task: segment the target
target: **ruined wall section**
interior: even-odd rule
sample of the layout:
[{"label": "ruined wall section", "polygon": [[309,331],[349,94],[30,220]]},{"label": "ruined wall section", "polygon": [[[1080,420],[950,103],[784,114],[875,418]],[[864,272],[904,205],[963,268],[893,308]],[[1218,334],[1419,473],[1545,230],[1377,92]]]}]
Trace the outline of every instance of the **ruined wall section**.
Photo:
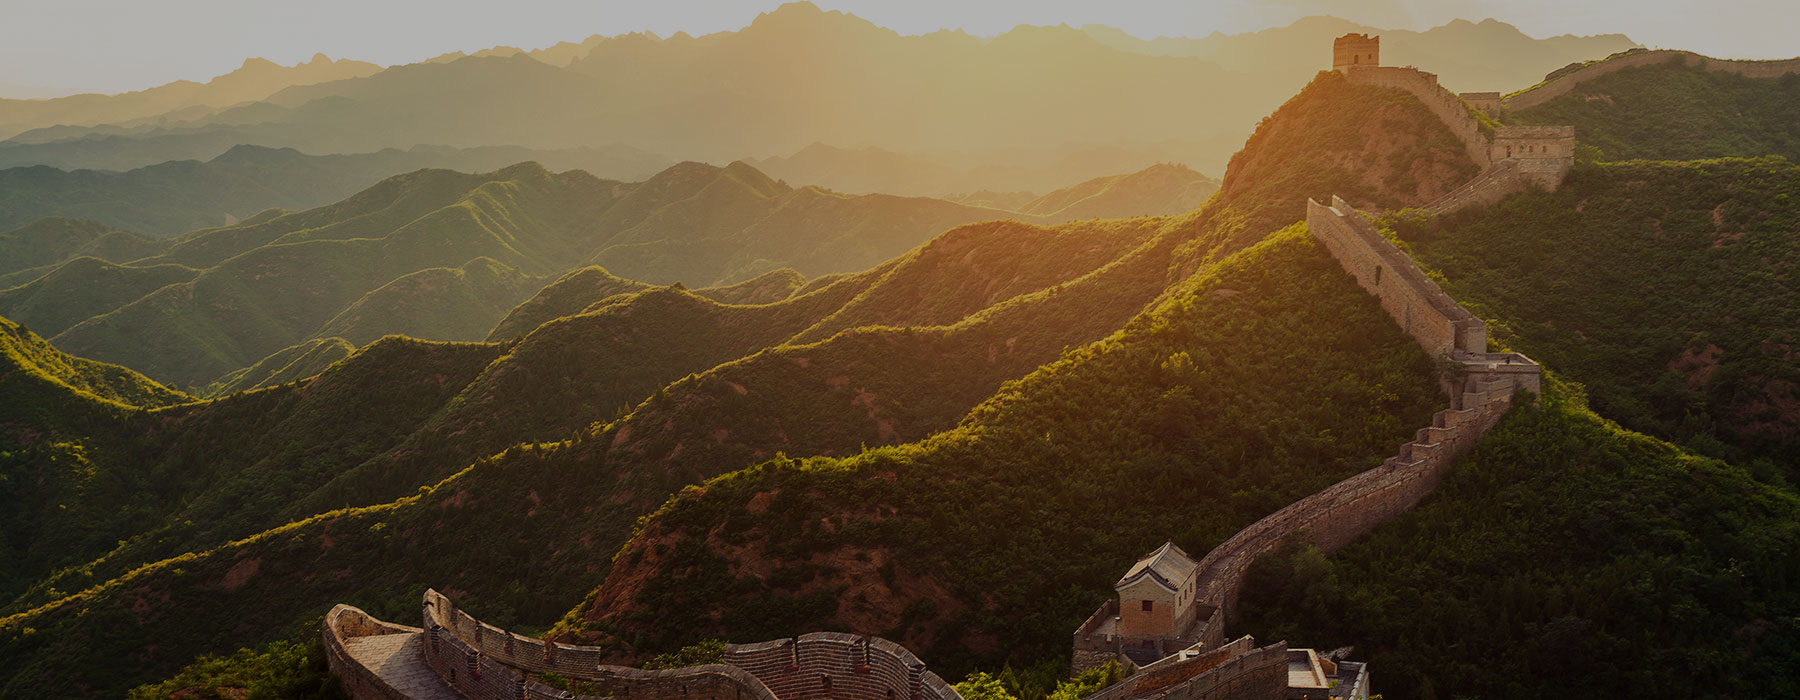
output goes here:
[{"label": "ruined wall section", "polygon": [[1435,74],[1404,67],[1356,67],[1342,72],[1353,84],[1401,89],[1410,93],[1432,111],[1463,144],[1470,159],[1484,169],[1492,164],[1490,142],[1482,132],[1480,124],[1470,112],[1471,107],[1458,96],[1441,87]]},{"label": "ruined wall section", "polygon": [[1678,60],[1711,71],[1727,72],[1754,78],[1773,78],[1790,73],[1800,73],[1800,58],[1776,61],[1743,61],[1716,59],[1685,51],[1667,50],[1652,50],[1611,58],[1594,63],[1507,97],[1502,101],[1507,110],[1520,110],[1540,105],[1566,94],[1581,83],[1631,67],[1660,64]]}]

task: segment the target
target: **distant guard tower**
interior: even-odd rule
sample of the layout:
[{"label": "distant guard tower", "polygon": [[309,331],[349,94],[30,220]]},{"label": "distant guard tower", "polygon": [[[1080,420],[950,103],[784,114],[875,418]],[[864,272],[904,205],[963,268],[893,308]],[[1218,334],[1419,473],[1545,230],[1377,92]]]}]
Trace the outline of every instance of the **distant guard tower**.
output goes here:
[{"label": "distant guard tower", "polygon": [[1342,73],[1354,67],[1370,67],[1379,66],[1379,36],[1350,33],[1335,39],[1333,45],[1333,69]]}]

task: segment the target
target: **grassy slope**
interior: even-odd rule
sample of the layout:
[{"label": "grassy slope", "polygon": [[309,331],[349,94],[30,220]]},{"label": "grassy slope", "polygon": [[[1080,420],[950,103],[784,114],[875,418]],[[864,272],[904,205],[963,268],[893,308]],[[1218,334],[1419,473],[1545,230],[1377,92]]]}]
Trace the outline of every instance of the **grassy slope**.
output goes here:
[{"label": "grassy slope", "polygon": [[1630,67],[1580,84],[1566,94],[1544,104],[1508,115],[1508,121],[1524,124],[1575,125],[1581,146],[1597,149],[1599,157],[1609,160],[1649,159],[1668,160],[1779,155],[1800,162],[1800,86],[1800,75],[1790,74],[1778,78],[1758,79],[1686,66],[1678,58],[1667,64]]},{"label": "grassy slope", "polygon": [[[1035,662],[1057,654],[1071,628],[1102,598],[1119,562],[1168,535],[1200,552],[1256,517],[1378,460],[1438,403],[1428,362],[1301,229],[1291,229],[1199,276],[1110,339],[1073,353],[1002,390],[952,431],[903,448],[879,449],[846,460],[771,461],[686,492],[659,511],[625,550],[584,616],[598,623],[589,629],[640,652],[671,648],[708,634],[747,639],[788,629],[842,629],[899,636],[952,673],[974,662]],[[1151,512],[1175,529],[1143,528],[1142,514]]]},{"label": "grassy slope", "polygon": [[[43,579],[12,607],[60,595],[55,591],[83,587],[95,577],[110,577],[131,566],[262,530],[285,521],[280,515],[296,495],[306,493],[343,470],[393,446],[436,411],[500,352],[491,346],[426,343],[398,338],[373,344],[309,382],[169,408],[152,413],[132,412],[109,425],[65,439],[79,446],[82,470],[76,493],[59,496],[60,481],[21,484],[22,497],[46,501],[45,509],[27,522],[21,559],[8,562],[27,581]],[[59,476],[45,460],[26,460],[20,466]],[[24,444],[27,451],[61,444],[41,438]],[[0,596],[11,600],[19,588],[8,588]]]},{"label": "grassy slope", "polygon": [[1519,349],[1587,386],[1596,411],[1632,429],[1674,440],[1706,454],[1737,461],[1764,458],[1791,466],[1800,456],[1800,322],[1800,280],[1796,276],[1800,252],[1800,168],[1777,159],[1679,162],[1631,162],[1583,166],[1554,194],[1525,194],[1478,213],[1400,228],[1422,259],[1448,277],[1451,291],[1486,316],[1500,319]]},{"label": "grassy slope", "polygon": [[1219,188],[1219,182],[1180,165],[1157,164],[1138,172],[1098,178],[1033,199],[1017,208],[1020,213],[1046,217],[1055,221],[1067,221],[1090,218],[1111,218],[1124,211],[1136,215],[1166,215],[1184,213],[1196,208]]},{"label": "grassy slope", "polygon": [[358,348],[341,338],[324,338],[310,340],[270,355],[254,365],[226,375],[206,389],[205,396],[217,397],[258,388],[269,387],[315,376],[332,364],[353,354]]},{"label": "grassy slope", "polygon": [[0,292],[0,314],[29,325],[46,335],[53,336],[89,318],[106,313],[168,285],[189,281],[199,274],[198,270],[175,264],[163,264],[143,266],[117,265],[95,257],[84,256],[71,259],[30,283]]},{"label": "grassy slope", "polygon": [[[678,485],[737,465],[710,461],[711,451],[681,447],[686,435],[707,435],[718,415],[679,396],[706,397],[685,388],[598,432],[576,431],[571,441],[513,448],[422,496],[368,509],[330,514],[238,544],[172,559],[127,574],[129,562],[103,562],[85,575],[80,570],[54,587],[66,591],[95,588],[0,624],[0,657],[18,671],[7,688],[46,683],[67,693],[121,687],[168,671],[202,651],[222,651],[290,634],[308,634],[305,621],[340,599],[399,620],[416,612],[416,593],[423,584],[455,589],[484,617],[506,624],[555,619],[606,574],[606,557],[641,512]],[[1002,381],[1068,344],[1080,344],[1082,334],[1107,332],[1096,316],[1131,312],[1157,284],[1121,283],[1124,279],[1178,279],[1257,238],[1275,226],[1300,216],[1302,199],[1251,186],[1245,201],[1222,203],[1186,220],[1142,222],[1169,230],[1122,261],[1090,274],[1083,284],[1041,287],[945,331],[900,329],[846,334],[813,349],[785,350],[726,365],[691,387],[736,392],[724,377],[787,415],[830,414],[838,420],[801,440],[820,451],[853,452],[858,431],[872,429],[879,440],[882,414],[918,418],[890,426],[902,440],[955,419],[958,403],[980,399],[968,385]],[[487,424],[442,422],[392,451],[394,461],[442,467],[468,463],[467,445],[502,439],[523,427],[551,439],[577,429],[525,413],[491,416]],[[680,424],[640,456],[626,428],[642,436],[666,415]],[[768,359],[785,353],[789,359],[816,361],[819,371],[792,382]],[[857,280],[857,276],[829,276],[806,283],[795,300]],[[908,362],[884,377],[888,364],[866,362],[867,348],[883,346]],[[727,439],[724,445],[743,454],[780,450],[783,442]],[[824,411],[808,404],[816,396],[849,403],[859,411]],[[1434,121],[1415,104],[1410,130],[1428,134]],[[556,382],[550,373],[543,384],[512,382],[526,398]],[[577,341],[563,349],[545,342],[545,358],[591,346]],[[904,371],[941,378],[942,382],[899,382]],[[1069,255],[1066,260],[1077,275],[1097,264]],[[1069,336],[1042,332],[1045,323],[1070,323]],[[1456,150],[1419,155],[1453,164]],[[144,634],[169,642],[143,653]],[[472,418],[485,415],[478,402],[464,401]],[[895,387],[864,400],[866,386]],[[946,299],[924,299],[925,308],[948,308]],[[739,436],[782,433],[748,426]],[[857,376],[841,388],[831,386],[840,373]],[[478,428],[480,435],[464,444],[463,426]],[[94,665],[99,658],[128,659],[129,664]],[[599,418],[576,410],[577,427]],[[804,389],[785,399],[779,394],[792,384]],[[521,363],[511,373],[541,372]],[[618,532],[597,541],[584,533]],[[1145,253],[1172,249],[1167,260]],[[370,483],[380,482],[384,467],[371,473]],[[39,593],[28,605],[54,600]],[[599,447],[602,460],[582,458]]]},{"label": "grassy slope", "polygon": [[388,334],[454,341],[471,341],[483,339],[502,316],[543,284],[544,278],[527,274],[483,256],[456,268],[431,268],[409,273],[365,295],[315,331],[315,337],[338,337],[358,346]]},{"label": "grassy slope", "polygon": [[155,241],[133,233],[117,231],[97,222],[55,217],[46,217],[16,229],[0,233],[0,274],[8,274],[55,264],[71,258],[85,255],[121,263],[156,254],[168,246],[166,242]]},{"label": "grassy slope", "polygon": [[68,356],[19,325],[0,317],[0,549],[0,592],[14,593],[42,573],[41,549],[56,552],[73,548],[69,540],[44,536],[58,529],[51,523],[90,504],[103,508],[116,505],[101,494],[109,485],[107,475],[96,472],[89,452],[107,436],[126,432],[124,427],[148,408],[172,405],[193,400],[124,368]]},{"label": "grassy slope", "polygon": [[559,318],[578,314],[592,305],[615,295],[647,289],[649,285],[618,277],[597,266],[588,266],[567,273],[519,304],[497,323],[487,337],[490,342],[503,341],[521,338],[544,323]]},{"label": "grassy slope", "polygon": [[[212,232],[184,242],[163,258],[201,262],[219,254],[233,254],[188,282],[166,287],[57,335],[58,344],[82,355],[129,362],[155,375],[198,386],[317,334],[326,337],[348,329],[323,326],[374,290],[416,270],[460,266],[480,256],[538,274],[581,253],[581,237],[575,224],[600,203],[593,195],[601,185],[584,175],[556,176],[530,165],[506,169],[462,192],[434,180],[466,185],[468,176],[415,173],[432,196],[406,192],[376,211],[346,218],[310,212],[294,215],[309,221],[287,222],[288,215],[251,228]],[[433,304],[377,296],[374,304],[408,314],[390,321],[419,331],[439,327],[444,311]],[[320,227],[298,228],[322,218],[330,222]],[[498,292],[518,285],[479,285]],[[385,329],[365,327],[358,334],[378,334]],[[522,295],[507,291],[504,307]],[[258,244],[239,255],[231,252],[251,243]],[[210,244],[212,237],[231,239]]]},{"label": "grassy slope", "polygon": [[1327,558],[1313,550],[1284,552],[1253,567],[1243,602],[1248,621],[1236,631],[1322,648],[1354,643],[1361,659],[1372,661],[1380,691],[1389,696],[1515,698],[1568,697],[1715,698],[1791,696],[1799,690],[1792,673],[1800,658],[1800,598],[1794,584],[1800,580],[1800,500],[1791,491],[1755,481],[1747,471],[1623,429],[1592,414],[1570,385],[1550,382],[1542,407],[1516,411],[1451,471],[1437,491],[1413,510]]}]

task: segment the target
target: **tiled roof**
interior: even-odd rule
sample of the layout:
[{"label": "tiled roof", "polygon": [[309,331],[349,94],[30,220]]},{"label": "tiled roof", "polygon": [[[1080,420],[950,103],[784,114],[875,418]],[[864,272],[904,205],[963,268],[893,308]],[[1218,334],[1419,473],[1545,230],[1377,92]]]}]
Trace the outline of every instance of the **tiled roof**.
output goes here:
[{"label": "tiled roof", "polygon": [[1171,542],[1166,542],[1163,546],[1143,557],[1114,585],[1116,589],[1135,582],[1145,576],[1151,577],[1172,590],[1177,590],[1192,574],[1197,565],[1196,561],[1185,552]]}]

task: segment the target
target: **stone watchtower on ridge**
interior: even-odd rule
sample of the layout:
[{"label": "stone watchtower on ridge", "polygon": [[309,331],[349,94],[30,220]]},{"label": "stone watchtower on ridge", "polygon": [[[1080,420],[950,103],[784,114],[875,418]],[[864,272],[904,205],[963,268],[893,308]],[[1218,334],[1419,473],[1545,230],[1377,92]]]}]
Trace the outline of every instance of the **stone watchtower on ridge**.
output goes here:
[{"label": "stone watchtower on ridge", "polygon": [[1342,72],[1350,68],[1379,66],[1379,36],[1351,33],[1336,38],[1333,43],[1333,69]]}]

